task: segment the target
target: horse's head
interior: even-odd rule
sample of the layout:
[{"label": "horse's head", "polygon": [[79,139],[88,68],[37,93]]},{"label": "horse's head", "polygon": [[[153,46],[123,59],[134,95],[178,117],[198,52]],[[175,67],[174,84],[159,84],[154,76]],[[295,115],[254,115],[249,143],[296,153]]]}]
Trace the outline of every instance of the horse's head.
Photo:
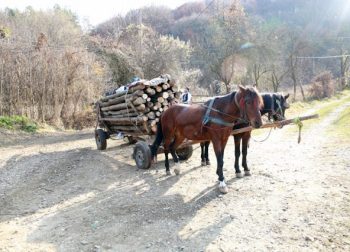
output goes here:
[{"label": "horse's head", "polygon": [[239,86],[239,90],[237,94],[238,96],[237,98],[239,107],[241,112],[241,117],[249,122],[254,128],[258,128],[262,126],[262,122],[260,110],[263,106],[263,100],[256,88],[252,87],[244,87],[240,85]]},{"label": "horse's head", "polygon": [[273,105],[271,111],[269,111],[269,118],[272,117],[274,121],[278,121],[285,120],[285,111],[290,107],[287,101],[289,94],[285,95],[278,93],[274,94],[273,93],[272,100],[273,98],[272,103]]}]

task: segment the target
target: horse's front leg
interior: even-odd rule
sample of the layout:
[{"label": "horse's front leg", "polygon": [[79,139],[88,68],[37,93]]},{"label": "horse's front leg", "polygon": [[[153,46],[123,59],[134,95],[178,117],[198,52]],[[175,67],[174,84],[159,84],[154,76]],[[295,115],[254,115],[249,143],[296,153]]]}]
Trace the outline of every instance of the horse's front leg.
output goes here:
[{"label": "horse's front leg", "polygon": [[201,165],[204,166],[206,165],[205,154],[205,144],[206,144],[205,142],[201,142],[200,144],[201,150]]},{"label": "horse's front leg", "polygon": [[241,154],[240,145],[242,137],[241,134],[236,134],[238,135],[234,135],[235,149],[235,166],[234,164],[236,176],[238,178],[242,178],[243,176],[240,169],[239,164],[240,152]]},{"label": "horse's front leg", "polygon": [[205,143],[205,163],[206,165],[210,165],[209,154],[209,148],[210,142],[208,141],[206,142]]},{"label": "horse's front leg", "polygon": [[226,140],[224,139],[213,140],[213,145],[215,153],[217,160],[217,170],[216,172],[219,178],[219,189],[221,193],[225,193],[224,194],[228,192],[228,189],[226,184],[224,180],[223,168],[224,160],[223,162],[225,146],[227,142],[227,136]]},{"label": "horse's front leg", "polygon": [[242,165],[244,168],[245,177],[246,176],[250,176],[251,174],[247,164],[247,158],[248,146],[251,135],[251,132],[246,132],[243,137],[242,140],[242,156],[243,154],[242,161]]}]

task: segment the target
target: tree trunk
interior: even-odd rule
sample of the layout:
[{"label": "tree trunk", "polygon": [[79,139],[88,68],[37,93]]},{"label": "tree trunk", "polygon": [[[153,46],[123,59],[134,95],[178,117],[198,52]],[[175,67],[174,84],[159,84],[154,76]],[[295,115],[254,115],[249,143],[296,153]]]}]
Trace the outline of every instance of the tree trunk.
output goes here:
[{"label": "tree trunk", "polygon": [[303,99],[304,102],[305,100],[305,96],[303,88],[301,81],[300,80],[299,84],[301,92]]}]

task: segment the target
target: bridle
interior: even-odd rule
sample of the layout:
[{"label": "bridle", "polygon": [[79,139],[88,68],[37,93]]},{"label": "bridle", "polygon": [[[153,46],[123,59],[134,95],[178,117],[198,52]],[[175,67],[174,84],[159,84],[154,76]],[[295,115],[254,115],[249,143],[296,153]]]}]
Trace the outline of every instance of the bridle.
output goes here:
[{"label": "bridle", "polygon": [[[276,116],[278,119],[283,120],[286,118],[283,116],[283,112],[280,100],[278,99],[275,100],[272,94],[270,94],[271,100],[271,106],[269,110],[268,115],[269,119],[274,116]],[[275,109],[275,101],[277,105],[277,109]]]}]

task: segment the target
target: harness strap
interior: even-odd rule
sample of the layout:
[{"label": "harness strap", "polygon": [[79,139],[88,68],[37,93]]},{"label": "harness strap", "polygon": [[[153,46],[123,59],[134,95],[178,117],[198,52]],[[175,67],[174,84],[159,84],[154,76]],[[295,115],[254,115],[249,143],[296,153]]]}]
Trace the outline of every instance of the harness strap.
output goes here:
[{"label": "harness strap", "polygon": [[[210,122],[227,127],[231,127],[232,128],[235,124],[234,122],[232,123],[227,122],[219,118],[211,117],[210,114],[211,110],[213,110],[217,112],[221,113],[221,112],[217,110],[212,108],[216,98],[212,98],[214,99],[211,99],[208,107],[202,122],[202,125],[205,125],[209,123]],[[237,105],[236,96],[235,94],[235,96],[235,101]],[[238,107],[239,109],[239,106]]]}]

